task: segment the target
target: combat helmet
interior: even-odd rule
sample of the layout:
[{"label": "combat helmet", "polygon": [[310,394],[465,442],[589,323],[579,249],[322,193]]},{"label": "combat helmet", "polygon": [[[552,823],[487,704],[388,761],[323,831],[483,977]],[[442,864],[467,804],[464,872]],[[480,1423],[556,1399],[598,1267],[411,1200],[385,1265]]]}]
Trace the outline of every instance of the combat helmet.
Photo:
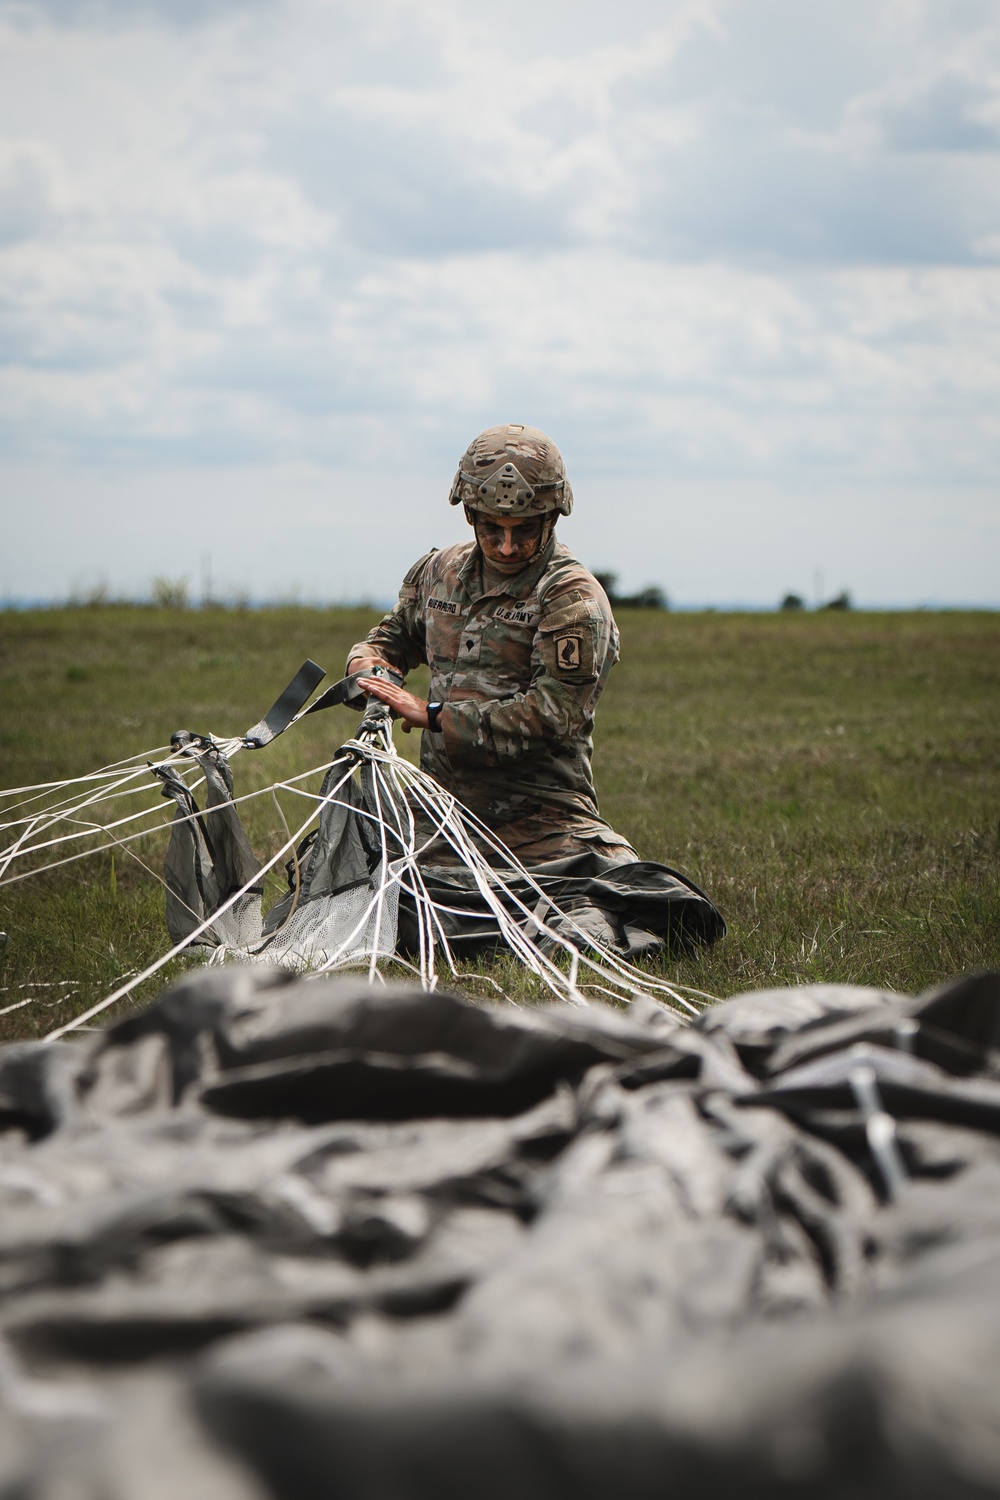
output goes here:
[{"label": "combat helmet", "polygon": [[463,504],[468,511],[498,517],[513,517],[555,513],[568,516],[572,510],[573,495],[561,454],[550,438],[537,428],[520,424],[505,424],[487,429],[476,437],[464,454],[452,485],[449,501],[453,505]]}]

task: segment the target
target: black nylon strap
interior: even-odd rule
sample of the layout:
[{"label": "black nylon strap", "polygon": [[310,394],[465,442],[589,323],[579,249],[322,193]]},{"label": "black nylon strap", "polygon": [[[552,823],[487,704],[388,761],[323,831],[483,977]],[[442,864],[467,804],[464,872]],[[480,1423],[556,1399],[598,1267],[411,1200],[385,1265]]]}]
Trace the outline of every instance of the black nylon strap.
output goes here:
[{"label": "black nylon strap", "polygon": [[[306,709],[304,713],[309,714],[339,705],[346,705],[360,709],[366,706],[370,700],[359,684],[359,679],[371,675],[371,668],[363,670],[343,678],[331,686]],[[403,679],[401,675],[389,669],[383,667],[381,672],[398,686],[402,685]]]},{"label": "black nylon strap", "polygon": [[304,712],[309,714],[357,700],[359,705],[364,695],[356,685],[356,673],[340,680],[325,690]]},{"label": "black nylon strap", "polygon": [[268,744],[285,730],[326,674],[324,669],[308,658],[298,672],[260,722],[247,731],[244,740],[249,748],[260,748]]}]

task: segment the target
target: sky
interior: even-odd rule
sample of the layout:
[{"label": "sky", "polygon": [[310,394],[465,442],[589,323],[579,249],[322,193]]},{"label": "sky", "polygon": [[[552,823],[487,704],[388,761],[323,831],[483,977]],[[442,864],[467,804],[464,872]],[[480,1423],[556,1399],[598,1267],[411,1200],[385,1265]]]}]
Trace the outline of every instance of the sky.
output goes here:
[{"label": "sky", "polygon": [[676,605],[774,605],[790,590],[812,602],[847,589],[860,605],[1000,604],[1000,4],[992,0],[211,0],[0,0],[0,601],[149,592],[155,578],[186,579],[194,596],[388,601],[416,556],[470,535],[446,496],[461,453],[479,429],[508,420],[543,427],[562,449],[577,497],[558,534],[591,569],[617,572],[623,590],[658,584]]}]

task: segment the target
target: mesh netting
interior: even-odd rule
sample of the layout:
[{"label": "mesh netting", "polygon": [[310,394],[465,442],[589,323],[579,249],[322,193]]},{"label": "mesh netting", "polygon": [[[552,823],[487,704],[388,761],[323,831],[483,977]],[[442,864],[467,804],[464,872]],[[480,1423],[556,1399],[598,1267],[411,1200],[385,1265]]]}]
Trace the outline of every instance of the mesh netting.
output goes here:
[{"label": "mesh netting", "polygon": [[260,942],[262,935],[261,899],[259,894],[253,893],[239,897],[229,910],[219,913],[208,932],[230,951],[239,952]]}]

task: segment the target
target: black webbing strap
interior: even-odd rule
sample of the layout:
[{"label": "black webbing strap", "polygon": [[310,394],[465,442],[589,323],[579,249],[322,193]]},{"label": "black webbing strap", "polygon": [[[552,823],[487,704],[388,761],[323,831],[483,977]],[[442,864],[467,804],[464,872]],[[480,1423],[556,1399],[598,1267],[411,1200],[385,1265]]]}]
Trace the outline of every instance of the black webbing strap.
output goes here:
[{"label": "black webbing strap", "polygon": [[359,684],[359,679],[373,675],[381,675],[400,686],[404,683],[402,676],[391,669],[380,666],[375,672],[371,667],[343,678],[331,686],[312,703],[304,713],[309,714],[336,706],[346,705],[359,709],[366,707],[370,700]]},{"label": "black webbing strap", "polygon": [[248,748],[262,748],[283,732],[302,708],[318,684],[326,675],[325,670],[308,658],[298,672],[260,722],[246,732],[244,740]]},{"label": "black webbing strap", "polygon": [[304,712],[309,714],[360,699],[365,696],[356,685],[356,678],[354,674],[340,680],[326,689]]}]

